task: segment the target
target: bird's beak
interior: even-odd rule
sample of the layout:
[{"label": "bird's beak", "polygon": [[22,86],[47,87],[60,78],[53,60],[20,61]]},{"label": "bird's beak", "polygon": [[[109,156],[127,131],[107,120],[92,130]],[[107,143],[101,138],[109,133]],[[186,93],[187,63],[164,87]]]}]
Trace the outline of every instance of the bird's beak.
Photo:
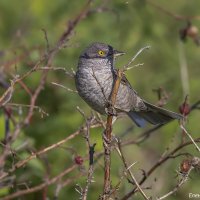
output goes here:
[{"label": "bird's beak", "polygon": [[124,52],[116,50],[114,50],[113,53],[114,57],[116,57],[126,54]]}]

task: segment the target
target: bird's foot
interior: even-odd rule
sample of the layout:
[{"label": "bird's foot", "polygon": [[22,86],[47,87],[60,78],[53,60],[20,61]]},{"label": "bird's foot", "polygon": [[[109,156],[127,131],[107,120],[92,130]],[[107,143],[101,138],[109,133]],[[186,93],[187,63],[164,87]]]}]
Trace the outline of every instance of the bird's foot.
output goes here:
[{"label": "bird's foot", "polygon": [[104,132],[103,137],[103,142],[104,146],[108,148],[109,147],[115,146],[116,142],[116,136],[112,134],[111,136],[111,140],[110,138],[109,140],[105,134]]},{"label": "bird's foot", "polygon": [[117,112],[115,108],[114,108],[110,102],[108,102],[105,109],[106,114],[112,116],[117,116]]}]

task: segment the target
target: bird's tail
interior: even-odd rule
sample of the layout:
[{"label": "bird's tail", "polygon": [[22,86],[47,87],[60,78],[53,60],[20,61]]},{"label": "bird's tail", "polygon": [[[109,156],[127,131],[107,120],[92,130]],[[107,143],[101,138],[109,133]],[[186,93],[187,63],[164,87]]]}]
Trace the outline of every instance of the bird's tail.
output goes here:
[{"label": "bird's tail", "polygon": [[132,111],[128,112],[128,116],[140,127],[144,127],[146,123],[147,122],[148,122],[154,125],[163,124],[164,124],[174,119],[182,119],[183,117],[182,115],[168,110],[154,105],[144,101],[145,104],[147,108],[147,110],[138,112],[134,111]]}]

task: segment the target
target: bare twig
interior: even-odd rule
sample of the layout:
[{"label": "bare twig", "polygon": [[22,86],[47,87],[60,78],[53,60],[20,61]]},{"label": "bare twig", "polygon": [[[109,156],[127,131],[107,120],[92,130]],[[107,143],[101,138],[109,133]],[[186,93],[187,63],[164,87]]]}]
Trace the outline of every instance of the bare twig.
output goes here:
[{"label": "bare twig", "polygon": [[[131,57],[133,58],[127,63],[129,64],[124,65],[123,70],[125,71],[129,69],[129,67],[141,53],[145,50],[150,48],[150,46],[147,46],[142,48],[133,56],[135,57]],[[144,64],[139,64],[135,66],[140,66]]]},{"label": "bare twig", "polygon": [[12,168],[8,170],[8,172],[3,173],[0,177],[0,179],[2,179],[9,175],[9,174],[13,172],[17,169],[24,166],[31,160],[38,157],[39,156],[45,153],[46,153],[51,150],[58,147],[63,144],[72,139],[81,133],[82,129],[80,129],[64,139],[45,148],[39,151],[34,153],[25,159],[16,163]]},{"label": "bare twig", "polygon": [[[18,107],[30,108],[31,106],[32,105],[21,104],[13,103],[9,103],[6,105],[13,107],[17,107],[20,108]],[[41,116],[45,115],[48,116],[50,115],[39,106],[35,105],[32,107],[37,110],[39,110],[37,111],[43,115]]]},{"label": "bare twig", "polygon": [[196,143],[192,137],[184,127],[181,123],[180,127],[184,132],[190,139],[195,146],[200,153],[200,148],[199,147]]},{"label": "bare twig", "polygon": [[86,184],[85,188],[81,190],[81,198],[82,200],[86,200],[87,198],[89,187],[93,180],[94,166],[93,167],[94,161],[94,153],[95,153],[94,149],[96,145],[96,143],[95,142],[92,146],[90,140],[90,127],[92,124],[94,120],[96,120],[94,116],[93,116],[90,118],[86,118],[86,116],[84,112],[78,107],[77,106],[78,111],[82,114],[85,120],[86,124],[85,138],[86,140],[89,152],[89,167],[88,171]]},{"label": "bare twig", "polygon": [[70,92],[78,93],[77,90],[73,90],[69,88],[68,88],[65,86],[61,84],[53,82],[50,82],[54,85],[60,87]]},{"label": "bare twig", "polygon": [[106,127],[104,134],[104,178],[104,183],[103,194],[102,198],[103,200],[107,199],[111,190],[110,179],[110,173],[111,159],[110,157],[111,149],[110,145],[112,136],[111,137],[112,129],[112,123],[114,112],[114,108],[117,97],[118,90],[120,86],[121,80],[123,76],[124,73],[127,69],[137,57],[139,54],[143,52],[143,50],[151,48],[148,45],[147,47],[141,48],[133,57],[129,62],[128,64],[124,65],[122,69],[118,69],[116,75],[110,98],[109,100],[107,110],[108,108],[108,113]]},{"label": "bare twig", "polygon": [[7,104],[11,99],[14,91],[14,87],[15,81],[11,81],[11,84],[8,88],[0,98],[0,107],[1,107]]},{"label": "bare twig", "polygon": [[[12,96],[14,89],[15,84],[19,83],[21,81],[30,75],[39,68],[41,64],[45,62],[44,70],[42,71],[40,80],[34,92],[31,94],[30,99],[30,105],[27,116],[24,119],[21,123],[16,124],[15,128],[13,132],[12,136],[9,141],[10,144],[17,138],[20,133],[22,128],[30,123],[32,117],[34,112],[36,102],[41,92],[44,88],[48,74],[49,71],[52,66],[52,63],[55,56],[58,51],[65,46],[77,24],[83,19],[87,16],[92,0],[88,0],[85,6],[75,18],[74,20],[70,21],[66,29],[60,37],[54,47],[44,54],[42,58],[27,72],[21,76],[17,75],[11,82],[11,86],[7,88],[7,89],[4,93],[0,98],[0,106],[5,106],[10,100]],[[10,153],[9,148],[4,148],[4,149],[0,157],[0,160],[4,162],[1,163],[1,169],[3,170],[6,158]],[[47,41],[48,41],[47,34],[46,32],[45,36]]]},{"label": "bare twig", "polygon": [[62,172],[56,176],[39,185],[36,186],[28,189],[20,190],[12,194],[6,196],[2,198],[0,198],[0,200],[10,200],[16,198],[20,196],[25,195],[41,190],[46,187],[46,186],[51,185],[55,183],[60,180],[60,178],[64,176],[69,173],[77,167],[77,164],[76,166],[75,164],[70,167],[66,169]]},{"label": "bare twig", "polygon": [[172,190],[166,194],[161,197],[157,198],[157,200],[161,200],[166,198],[175,193],[187,180],[187,178],[182,178],[179,182],[173,189],[174,190]]},{"label": "bare twig", "polygon": [[45,70],[58,71],[62,71],[69,76],[69,77],[74,78],[74,74],[75,76],[73,69],[71,72],[69,71],[64,67],[50,67],[44,66],[46,67],[36,67],[38,68],[34,71]]},{"label": "bare twig", "polygon": [[42,30],[43,31],[44,35],[44,36],[46,43],[47,52],[49,52],[50,48],[48,37],[47,32],[44,28],[40,30]]},{"label": "bare twig", "polygon": [[144,192],[140,186],[140,185],[137,181],[135,177],[131,171],[130,169],[132,166],[133,165],[129,166],[128,166],[127,162],[122,151],[121,144],[120,140],[119,139],[115,139],[117,140],[118,147],[116,149],[118,153],[122,160],[125,167],[125,168],[129,174],[132,179],[134,183],[137,187],[139,191],[142,195],[144,198],[144,199],[149,200],[149,199]]},{"label": "bare twig", "polygon": [[124,147],[124,145],[139,144],[143,142],[151,136],[151,134],[155,133],[155,132],[163,126],[163,124],[159,124],[161,125],[157,125],[145,131],[139,135],[136,139],[130,140],[131,139],[127,140],[121,142]]},{"label": "bare twig", "polygon": [[186,59],[184,46],[182,42],[179,42],[179,55],[180,71],[181,79],[183,94],[183,96],[185,96],[189,94],[190,94],[189,91],[189,83],[188,68],[187,60]]},{"label": "bare twig", "polygon": [[139,67],[144,65],[144,63],[141,63],[134,65],[126,68],[127,71],[134,68]]},{"label": "bare twig", "polygon": [[[160,159],[146,172],[145,172],[144,176],[140,181],[139,183],[140,185],[144,183],[157,168],[168,160],[173,158],[174,159],[173,155],[178,151],[189,145],[193,144],[193,142],[186,142],[182,144],[180,144],[180,145],[176,147],[165,156]],[[135,188],[123,197],[122,196],[121,200],[126,200],[130,198],[137,190],[137,187],[135,187]],[[198,141],[198,143],[200,142],[200,138],[198,138],[194,140],[197,144]]]},{"label": "bare twig", "polygon": [[183,160],[180,167],[180,171],[178,171],[178,173],[180,177],[180,179],[177,184],[172,190],[161,197],[159,198],[157,198],[157,200],[161,200],[166,198],[173,194],[187,181],[189,176],[191,172],[194,168],[198,168],[199,166],[199,161],[200,159],[197,157],[193,157],[188,159]]},{"label": "bare twig", "polygon": [[196,15],[198,16],[185,16],[176,14],[171,12],[164,8],[159,5],[155,4],[152,0],[146,0],[146,2],[155,8],[159,11],[171,17],[172,17],[177,20],[181,20],[188,21],[193,19],[200,20],[200,16]]},{"label": "bare twig", "polygon": [[[107,118],[106,128],[104,134],[104,172],[104,186],[102,199],[104,200],[108,198],[106,197],[109,195],[111,187],[110,184],[110,170],[111,162],[110,153],[111,151],[110,146],[112,135],[111,137],[112,129],[112,123],[113,115],[114,114],[110,113]],[[119,88],[123,73],[123,71],[122,70],[118,70],[117,73],[117,77],[116,77],[114,86],[112,92],[110,101],[111,103],[110,107],[111,109],[114,108],[114,107],[116,100],[117,93]]]}]

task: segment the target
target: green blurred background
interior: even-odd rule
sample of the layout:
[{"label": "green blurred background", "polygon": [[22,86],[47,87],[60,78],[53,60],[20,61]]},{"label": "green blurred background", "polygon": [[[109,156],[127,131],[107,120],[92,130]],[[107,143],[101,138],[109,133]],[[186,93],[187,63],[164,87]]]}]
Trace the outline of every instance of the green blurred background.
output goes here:
[{"label": "green blurred background", "polygon": [[[180,70],[181,62],[184,58],[187,62],[189,81],[188,80],[189,89],[188,93],[191,104],[200,99],[199,92],[200,80],[199,76],[200,72],[199,48],[190,37],[184,44],[180,39],[179,31],[186,26],[188,20],[177,20],[160,9],[156,8],[144,0],[125,1],[121,0],[106,1],[96,0],[91,5],[92,10],[102,6],[104,1],[104,12],[93,12],[79,23],[72,35],[67,48],[61,49],[53,60],[53,67],[63,67],[70,71],[72,67],[75,71],[80,52],[91,42],[97,41],[110,44],[117,49],[126,52],[125,56],[119,58],[116,64],[119,67],[124,65],[142,47],[150,45],[151,49],[143,53],[136,59],[135,64],[144,63],[144,65],[133,69],[127,72],[127,76],[134,88],[144,98],[153,103],[157,102],[157,96],[153,89],[162,87],[171,94],[166,108],[177,111],[185,96],[182,85]],[[12,78],[12,74],[22,74],[29,70],[45,51],[46,43],[42,29],[46,29],[50,46],[53,47],[65,29],[68,22],[76,17],[87,1],[81,0],[72,1],[66,0],[51,1],[47,0],[19,0],[0,0],[0,62],[1,72],[7,82]],[[24,158],[30,154],[30,148],[34,151],[42,148],[62,139],[79,128],[84,120],[75,107],[79,106],[89,117],[91,110],[81,99],[78,95],[52,85],[51,82],[56,82],[75,90],[74,81],[61,71],[50,71],[45,87],[37,100],[37,104],[50,114],[42,119],[39,113],[35,113],[29,126],[25,128],[13,146],[13,149],[27,140],[29,148],[18,153],[16,160]],[[72,164],[75,155],[86,156],[87,152],[83,136],[80,136],[63,146],[74,149],[72,150],[61,148],[55,149],[44,156],[48,163],[49,169],[43,160],[33,160],[25,168],[17,170],[16,177],[16,183],[27,183],[30,187],[42,183],[47,170],[51,170],[49,175],[54,176]],[[141,174],[139,169],[147,169],[155,163],[171,142],[174,137],[173,145],[180,144],[181,136],[177,122],[172,122],[158,131],[140,146],[131,145],[124,148],[125,154],[129,163],[137,161],[138,163],[134,169],[139,178]],[[158,170],[144,186],[153,187],[145,193],[155,196],[159,196],[167,192],[176,184],[175,173],[182,158],[169,161]],[[186,16],[199,15],[200,2],[192,0],[162,1],[155,0],[154,2],[172,13]],[[102,190],[103,178],[103,159],[101,159],[94,173],[94,182],[91,186],[88,199],[97,199]],[[194,173],[189,181],[173,196],[168,199],[188,199],[188,192],[199,193],[199,176]],[[62,190],[58,199],[78,199],[79,195],[75,190],[75,184],[85,186],[86,178],[84,176]],[[200,115],[198,111],[193,111],[189,117],[187,128],[194,138],[199,135],[199,119]],[[112,172],[112,183],[116,185],[123,170],[123,166],[116,153],[113,153]],[[12,103],[29,104],[29,97],[18,85],[11,101]],[[117,136],[133,124],[128,118],[117,121],[114,126],[114,131]],[[102,150],[102,129],[96,129],[91,132],[91,141],[98,143],[95,149],[97,153]],[[41,72],[35,72],[23,81],[33,91],[38,84]],[[121,197],[133,187],[125,180],[118,193]],[[1,111],[0,120],[0,138],[4,139],[4,116]],[[126,140],[138,135],[143,131],[137,127],[132,132],[126,136]],[[41,199],[42,191],[19,199]],[[12,112],[18,118],[25,116],[27,109],[23,108],[20,117],[18,108]],[[48,197],[52,199],[55,191],[56,185],[48,187]],[[2,188],[0,192],[3,196],[8,193],[9,188]],[[186,151],[198,156],[193,146]],[[200,23],[198,20],[192,20],[192,24],[199,28]],[[87,161],[84,166],[86,171],[88,167]],[[5,89],[0,88],[1,95]],[[139,194],[136,199],[142,199]],[[9,160],[8,166],[13,161]],[[69,177],[77,173],[73,172]],[[21,185],[19,189],[25,189]]]}]

